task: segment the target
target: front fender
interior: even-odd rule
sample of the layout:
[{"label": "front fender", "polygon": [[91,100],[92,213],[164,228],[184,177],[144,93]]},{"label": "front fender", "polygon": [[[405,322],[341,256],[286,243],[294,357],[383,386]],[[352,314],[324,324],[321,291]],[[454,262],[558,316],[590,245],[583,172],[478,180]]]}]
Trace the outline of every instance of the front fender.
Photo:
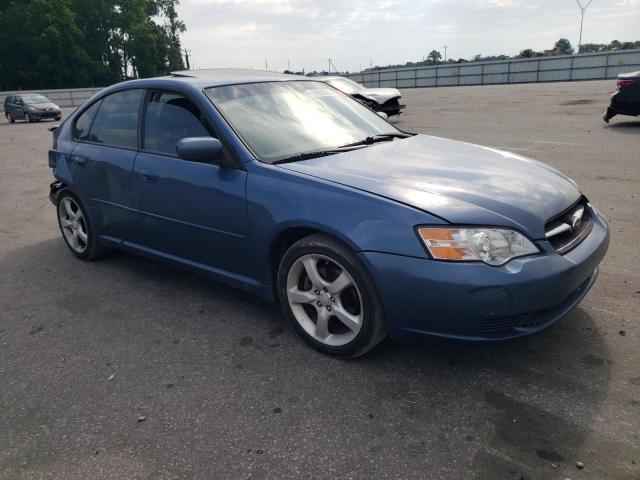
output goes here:
[{"label": "front fender", "polygon": [[272,279],[270,252],[274,241],[288,229],[303,228],[327,233],[346,244],[355,252],[373,251],[424,258],[428,257],[415,233],[414,226],[420,224],[446,224],[443,220],[409,206],[366,192],[273,165],[251,162],[248,166],[247,199],[250,230],[251,262],[252,270],[249,274],[264,284],[270,284]]}]

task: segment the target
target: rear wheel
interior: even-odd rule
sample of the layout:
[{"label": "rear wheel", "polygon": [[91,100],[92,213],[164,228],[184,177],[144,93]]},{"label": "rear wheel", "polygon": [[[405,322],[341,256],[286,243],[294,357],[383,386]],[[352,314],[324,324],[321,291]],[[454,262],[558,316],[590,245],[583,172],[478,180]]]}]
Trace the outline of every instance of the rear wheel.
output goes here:
[{"label": "rear wheel", "polygon": [[316,234],[298,241],[289,248],[281,260],[278,272],[278,293],[284,312],[293,328],[306,342],[323,353],[348,358],[360,356],[371,349],[387,336],[387,331],[383,316],[382,304],[372,279],[355,254],[341,243],[325,235]]},{"label": "rear wheel", "polygon": [[65,189],[59,196],[57,208],[57,214],[59,226],[63,237],[72,254],[81,259],[86,260],[93,260],[104,254],[106,250],[97,243],[97,239],[93,229],[87,212],[78,198],[69,191]]}]

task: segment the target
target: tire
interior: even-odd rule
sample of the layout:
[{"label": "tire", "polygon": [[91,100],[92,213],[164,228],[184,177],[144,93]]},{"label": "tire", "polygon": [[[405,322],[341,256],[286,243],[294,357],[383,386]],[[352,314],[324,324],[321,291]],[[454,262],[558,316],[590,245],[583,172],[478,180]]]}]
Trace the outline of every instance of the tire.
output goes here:
[{"label": "tire", "polygon": [[603,120],[607,123],[609,123],[609,120],[615,116],[616,114],[609,106],[603,116]]},{"label": "tire", "polygon": [[32,120],[28,112],[25,112],[24,114],[24,118],[25,122],[30,123],[32,123]]},{"label": "tire", "polygon": [[70,190],[64,189],[58,196],[56,208],[58,223],[62,236],[67,246],[73,255],[82,260],[90,261],[98,258],[104,255],[108,250],[98,244],[93,225],[86,209],[78,197],[72,194]]},{"label": "tire", "polygon": [[6,116],[9,122],[11,123],[15,123],[15,119],[11,113],[6,113]]},{"label": "tire", "polygon": [[59,121],[61,120],[61,116],[58,116],[54,118],[55,121]]},{"label": "tire", "polygon": [[297,241],[285,253],[280,262],[277,275],[277,286],[278,296],[285,315],[291,326],[308,344],[322,353],[344,358],[353,358],[363,355],[383,340],[388,334],[383,312],[383,305],[371,276],[354,253],[340,242],[324,234],[315,234]]}]

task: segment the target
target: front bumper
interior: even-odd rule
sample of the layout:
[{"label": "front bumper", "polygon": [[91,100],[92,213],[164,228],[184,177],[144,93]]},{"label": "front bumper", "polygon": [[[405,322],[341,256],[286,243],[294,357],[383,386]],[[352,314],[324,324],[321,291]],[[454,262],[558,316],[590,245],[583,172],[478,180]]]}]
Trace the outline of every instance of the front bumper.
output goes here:
[{"label": "front bumper", "polygon": [[374,252],[360,252],[360,257],[374,277],[384,304],[386,318],[394,339],[408,340],[423,336],[435,336],[480,341],[515,338],[539,331],[565,316],[586,294],[597,278],[598,266],[608,249],[609,235],[607,223],[603,216],[594,210],[593,214],[594,226],[590,234],[574,249],[563,255],[558,254],[546,241],[539,242],[541,254],[515,259],[500,268],[476,262],[446,262]]},{"label": "front bumper", "polygon": [[374,103],[372,108],[376,111],[387,113],[397,114],[407,106],[404,104],[380,104]]},{"label": "front bumper", "polygon": [[28,112],[30,116],[34,119],[39,119],[56,118],[61,117],[61,111],[57,110],[49,111],[39,110],[41,111],[30,111]]}]

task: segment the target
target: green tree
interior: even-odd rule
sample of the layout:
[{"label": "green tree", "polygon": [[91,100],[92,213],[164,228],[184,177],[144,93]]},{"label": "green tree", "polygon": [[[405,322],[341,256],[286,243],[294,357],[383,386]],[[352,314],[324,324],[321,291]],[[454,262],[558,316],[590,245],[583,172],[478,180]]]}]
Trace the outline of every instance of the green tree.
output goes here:
[{"label": "green tree", "polygon": [[442,56],[440,52],[436,50],[433,50],[428,54],[427,58],[428,62],[434,65],[436,65],[442,58]]},{"label": "green tree", "polygon": [[33,0],[20,2],[9,2],[0,15],[0,57],[2,65],[4,88],[31,88],[77,86],[85,85],[89,80],[87,69],[90,59],[82,48],[83,36],[75,24],[75,17],[68,0]]},{"label": "green tree", "polygon": [[0,89],[18,89],[63,88],[87,86],[105,86],[125,79],[161,75],[184,68],[181,53],[180,35],[187,28],[177,15],[178,0],[0,0]]},{"label": "green tree", "polygon": [[518,56],[522,58],[530,58],[535,57],[535,52],[531,49],[530,48],[528,49],[522,50]]},{"label": "green tree", "polygon": [[554,46],[554,50],[561,54],[566,55],[570,55],[574,54],[574,50],[569,40],[565,38],[561,38],[556,42]]}]

